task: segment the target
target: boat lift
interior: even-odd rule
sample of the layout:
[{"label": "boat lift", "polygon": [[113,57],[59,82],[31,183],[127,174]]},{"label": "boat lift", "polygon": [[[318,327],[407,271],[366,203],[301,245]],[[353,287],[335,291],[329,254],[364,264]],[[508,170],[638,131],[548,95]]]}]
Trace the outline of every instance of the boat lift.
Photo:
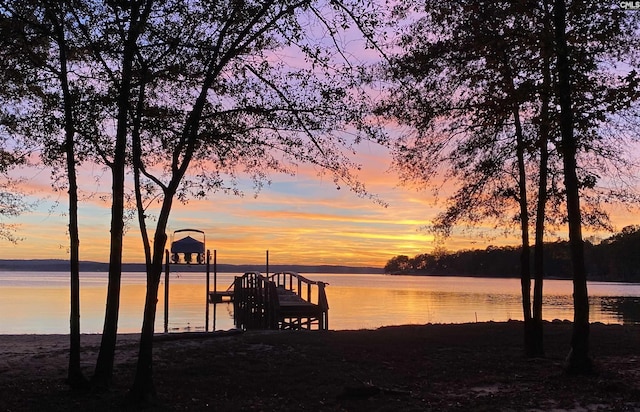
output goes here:
[{"label": "boat lift", "polygon": [[[206,249],[206,236],[204,231],[196,229],[185,229],[175,230],[171,238],[171,249],[165,251],[165,279],[164,302],[164,332],[168,334],[170,267],[172,264],[177,265],[205,265],[206,276],[205,317],[205,332],[208,332],[209,326],[210,273],[211,263],[211,254],[210,250]],[[213,259],[214,293],[216,293],[217,286],[217,254],[214,249]],[[175,240],[176,235],[186,233],[187,235]],[[215,330],[215,304],[214,311],[213,330]],[[202,238],[202,242],[188,234],[192,234],[193,236]]]}]

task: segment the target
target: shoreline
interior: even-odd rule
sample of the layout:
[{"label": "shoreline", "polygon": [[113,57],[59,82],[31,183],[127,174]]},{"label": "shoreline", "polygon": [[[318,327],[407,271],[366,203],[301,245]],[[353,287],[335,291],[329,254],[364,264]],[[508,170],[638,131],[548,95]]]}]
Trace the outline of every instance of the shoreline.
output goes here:
[{"label": "shoreline", "polygon": [[[278,264],[269,266],[269,273],[288,271],[311,274],[366,275],[427,277],[437,278],[444,277],[482,279],[520,279],[518,275],[497,275],[493,276],[468,274],[454,274],[420,273],[415,272],[407,273],[386,273],[383,268],[364,266],[317,265],[290,265]],[[68,261],[56,259],[28,260],[20,260],[0,259],[0,273],[27,272],[60,273],[68,273]],[[264,264],[218,264],[217,273],[243,273],[249,271],[264,271]],[[84,261],[81,264],[81,273],[106,273],[108,269],[108,263]],[[632,285],[640,285],[640,281],[616,279],[612,280],[597,276],[591,276],[587,279],[588,283],[596,282],[609,284]],[[182,264],[170,266],[180,268],[173,273],[201,273],[205,271],[204,265],[188,265]],[[143,263],[125,263],[122,267],[122,273],[145,273],[146,269]],[[547,276],[544,280],[572,281],[571,276]]]},{"label": "shoreline", "polygon": [[[562,365],[569,350],[572,322],[544,322],[546,357],[526,360],[522,355],[523,323],[518,321],[457,324],[437,324],[392,326],[373,329],[334,331],[250,331],[221,334],[188,332],[157,336],[154,340],[154,377],[159,399],[149,410],[209,410],[226,411],[247,410],[284,411],[315,410],[319,411],[456,410],[633,410],[640,407],[640,326],[591,324],[591,353],[599,374],[575,378],[564,374]],[[64,384],[68,363],[69,335],[0,335],[0,410],[24,411],[41,410],[63,411],[71,409],[105,411],[124,408],[123,400],[134,377],[139,334],[118,334],[113,387],[106,393],[73,394]],[[91,376],[99,347],[101,334],[83,334],[81,338],[81,362],[85,376]]]}]

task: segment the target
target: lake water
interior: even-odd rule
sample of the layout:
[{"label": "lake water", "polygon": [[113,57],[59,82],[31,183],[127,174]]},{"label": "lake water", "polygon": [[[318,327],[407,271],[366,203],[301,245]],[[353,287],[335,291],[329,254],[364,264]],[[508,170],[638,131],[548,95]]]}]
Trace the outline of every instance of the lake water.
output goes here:
[{"label": "lake water", "polygon": [[[483,278],[324,274],[305,273],[305,277],[330,283],[326,290],[329,304],[329,328],[337,330],[371,328],[404,324],[449,323],[523,320],[519,279],[489,279]],[[0,272],[0,334],[32,334],[69,333],[69,281],[67,273],[49,272]],[[204,331],[206,303],[206,282],[204,273],[170,273],[169,330],[174,331]],[[618,324],[640,324],[640,284],[589,282],[591,321]],[[86,333],[101,333],[106,295],[106,273],[81,273],[81,332]],[[145,289],[145,275],[141,273],[123,273],[119,332],[125,333],[140,332]],[[543,314],[546,320],[573,319],[572,286],[570,281],[558,280],[546,280]],[[229,304],[217,304],[214,312],[213,305],[209,306],[211,323],[215,320],[215,330],[233,329],[233,307]],[[163,332],[164,294],[164,282],[160,293],[156,324],[156,332]],[[217,290],[225,290],[238,274],[224,273],[217,275]]]}]

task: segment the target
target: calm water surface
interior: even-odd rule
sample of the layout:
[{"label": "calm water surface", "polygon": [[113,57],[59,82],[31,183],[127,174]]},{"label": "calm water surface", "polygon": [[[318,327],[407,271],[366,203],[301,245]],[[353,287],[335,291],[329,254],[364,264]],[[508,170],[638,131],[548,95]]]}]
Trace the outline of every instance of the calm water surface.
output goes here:
[{"label": "calm water surface", "polygon": [[[309,279],[328,282],[329,329],[356,329],[405,324],[446,323],[521,320],[522,315],[519,280],[452,277],[430,277],[328,274],[305,274]],[[0,272],[0,334],[57,333],[69,333],[69,282],[67,273]],[[172,273],[170,278],[169,329],[173,331],[204,330],[206,305],[205,275],[201,273]],[[640,284],[589,282],[591,320],[596,322],[623,324],[640,324]],[[83,333],[101,333],[106,295],[106,273],[81,273],[81,328]],[[123,273],[119,332],[139,332],[141,327],[146,275],[142,273]],[[546,320],[573,318],[571,281],[546,280],[543,314]],[[221,330],[233,328],[232,304],[218,304],[215,309],[210,305],[210,323],[215,319],[215,328]],[[164,281],[159,298],[156,332],[163,331]],[[218,275],[218,290],[225,290],[237,274],[225,273]]]}]

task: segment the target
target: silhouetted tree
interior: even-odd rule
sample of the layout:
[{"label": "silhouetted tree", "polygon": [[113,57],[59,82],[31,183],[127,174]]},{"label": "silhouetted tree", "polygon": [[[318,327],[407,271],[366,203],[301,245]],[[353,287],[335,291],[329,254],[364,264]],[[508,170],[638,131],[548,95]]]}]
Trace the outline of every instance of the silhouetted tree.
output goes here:
[{"label": "silhouetted tree", "polygon": [[[5,39],[7,51],[14,57],[6,62],[21,71],[16,77],[15,87],[10,107],[19,107],[25,104],[24,98],[35,101],[35,106],[43,110],[27,111],[27,118],[13,118],[14,125],[9,128],[11,132],[28,139],[24,141],[27,145],[40,144],[45,148],[43,158],[44,162],[50,164],[61,164],[64,157],[64,172],[69,199],[70,275],[70,345],[68,383],[74,389],[85,388],[87,382],[80,369],[80,307],[79,262],[78,197],[76,173],[76,162],[79,157],[75,147],[76,130],[75,103],[78,99],[70,89],[69,78],[70,46],[67,41],[66,4],[58,2],[2,2],[3,17],[11,22],[12,30]],[[64,136],[61,143],[56,138],[61,132]]]},{"label": "silhouetted tree", "polygon": [[[589,313],[582,225],[603,219],[601,212],[585,213],[581,207],[581,196],[597,186],[599,174],[607,172],[607,161],[613,160],[623,162],[620,147],[625,141],[624,128],[631,128],[636,120],[624,119],[625,127],[608,131],[608,123],[619,124],[622,114],[637,113],[634,109],[640,96],[639,90],[637,42],[640,38],[637,28],[640,20],[635,13],[628,13],[605,4],[555,0],[553,13],[555,34],[555,53],[557,79],[555,90],[560,110],[559,122],[561,135],[559,149],[562,159],[574,288],[574,327],[571,344],[572,348],[568,358],[568,370],[579,373],[591,371],[592,365],[589,356]],[[584,170],[579,165],[581,155],[589,156],[590,163],[597,166],[597,170]],[[627,69],[613,71],[608,67],[624,65]],[[625,173],[616,172],[616,177]]]},{"label": "silhouetted tree", "polygon": [[[489,246],[484,249],[462,250],[451,252],[444,251],[420,254],[413,257],[402,255],[391,258],[385,266],[385,273],[401,273],[401,267],[403,272],[424,275],[474,276],[491,277],[516,277],[521,247],[507,246],[499,247]],[[640,279],[640,256],[636,253],[640,245],[640,229],[633,225],[624,228],[618,233],[598,243],[585,242],[585,262],[588,269],[588,280],[639,283]],[[553,278],[572,279],[570,246],[568,241],[545,242],[544,266],[547,274]]]},{"label": "silhouetted tree", "polygon": [[[112,175],[109,277],[102,342],[92,383],[104,387],[112,380],[119,305],[125,198],[124,183],[127,160],[133,159],[140,223],[148,266],[148,287],[137,374],[131,392],[132,398],[146,400],[154,396],[151,363],[153,327],[167,221],[175,197],[182,200],[220,189],[237,190],[222,183],[225,172],[233,179],[238,172],[248,171],[260,186],[271,171],[291,173],[297,162],[314,163],[333,176],[337,185],[344,182],[360,195],[367,193],[350,171],[358,168],[341,149],[351,148],[365,136],[376,138],[382,135],[366,121],[357,97],[366,95],[356,88],[359,73],[346,56],[350,51],[332,35],[352,25],[364,32],[368,43],[378,16],[364,3],[258,2],[192,4],[147,1],[125,2],[81,1],[68,8],[66,3],[47,3],[32,14],[33,24],[49,25],[48,40],[58,41],[58,47],[34,64],[56,68],[53,78],[69,82],[68,86],[47,84],[57,101],[85,105],[65,117],[67,106],[59,104],[46,132],[69,128],[61,143],[49,138],[51,154],[62,148],[67,149],[67,171],[73,163],[73,130],[92,151],[92,160],[109,166]],[[144,205],[146,190],[154,187],[162,193],[152,248],[146,234],[146,219],[151,213]],[[305,29],[314,25],[331,34],[335,44],[325,44],[326,37],[315,38]],[[75,78],[65,78],[71,70],[63,66],[74,57]],[[297,52],[300,59],[289,59],[286,51]]]},{"label": "silhouetted tree", "polygon": [[[86,98],[84,109],[77,112],[76,132],[84,137],[90,145],[93,155],[92,160],[106,165],[111,170],[111,212],[109,266],[105,318],[100,348],[92,381],[95,386],[104,387],[111,384],[117,335],[122,266],[122,256],[124,225],[125,195],[124,184],[127,159],[129,115],[131,108],[131,95],[136,45],[149,13],[151,2],[115,2],[84,1],[75,3],[67,9],[65,16],[67,31],[74,37],[69,40],[69,47],[81,61],[75,64],[87,75],[74,78],[75,85]],[[113,123],[113,128],[104,126],[108,123]],[[90,82],[82,82],[86,77]]]},{"label": "silhouetted tree", "polygon": [[[23,45],[22,55],[26,57],[21,64],[32,77],[23,75],[23,85],[31,92],[17,104],[33,109],[25,115],[18,111],[16,118],[30,116],[28,121],[14,122],[13,132],[24,135],[38,136],[44,148],[44,156],[54,168],[65,170],[67,179],[62,186],[68,188],[70,197],[71,277],[72,303],[70,376],[78,376],[78,330],[79,325],[78,288],[77,185],[75,181],[75,164],[91,145],[93,161],[101,161],[112,170],[112,211],[109,277],[104,326],[100,351],[93,380],[96,385],[108,385],[112,376],[117,330],[122,254],[122,240],[124,224],[124,180],[127,157],[127,133],[133,57],[131,44],[136,44],[142,7],[138,4],[87,1],[70,3],[64,2],[28,2],[2,1],[3,12],[17,17],[26,30],[13,32],[10,38]],[[133,15],[131,28],[120,26],[128,12]],[[122,47],[114,40],[122,30],[127,33]],[[109,119],[115,123],[115,136],[111,139],[110,128],[105,127]],[[45,53],[37,54],[37,47],[44,49]],[[84,142],[81,151],[78,145],[79,141]],[[61,129],[63,137],[58,141]],[[61,159],[66,159],[63,167]]]},{"label": "silhouetted tree", "polygon": [[[568,194],[566,188],[557,187],[555,176],[568,172],[566,166],[558,168],[566,153],[565,141],[555,132],[563,119],[555,109],[562,95],[559,78],[557,23],[547,2],[496,2],[480,5],[476,2],[437,3],[427,1],[416,7],[423,17],[409,25],[400,44],[404,50],[388,70],[400,85],[389,92],[389,104],[380,110],[413,127],[412,133],[397,146],[396,161],[405,181],[428,183],[442,170],[443,163],[449,166],[446,176],[460,185],[450,198],[446,211],[436,218],[434,227],[447,234],[458,221],[474,224],[489,220],[502,224],[510,205],[520,205],[515,221],[520,223],[522,239],[521,271],[524,315],[527,352],[534,356],[542,353],[541,328],[543,258],[542,253],[544,226],[550,215],[546,212],[549,205],[557,218],[560,203]],[[603,199],[625,199],[631,192],[597,188],[598,177],[589,165],[595,164],[608,174],[607,161],[622,170],[631,164],[612,142],[598,136],[615,113],[628,108],[637,97],[637,73],[630,69],[624,74],[607,72],[603,65],[616,63],[621,56],[633,65],[635,53],[629,51],[635,35],[624,30],[633,19],[614,13],[610,24],[604,23],[612,14],[606,5],[585,5],[574,1],[571,17],[572,21],[571,52],[576,56],[572,72],[580,74],[573,98],[582,115],[574,119],[580,138],[576,150],[584,159],[573,168],[578,183],[576,187],[585,200],[582,212],[585,223],[608,227],[608,217],[599,205]],[[530,211],[527,188],[538,174],[536,216],[537,257],[535,261],[537,278],[533,309],[535,321],[531,323],[528,223]],[[557,150],[549,152],[549,143]],[[594,99],[594,90],[601,91]]]},{"label": "silhouetted tree", "polygon": [[[119,64],[120,72],[114,83],[116,90],[116,130],[112,158],[108,163],[112,173],[112,194],[109,271],[109,279],[106,312],[101,345],[93,380],[96,384],[108,384],[112,378],[117,334],[122,266],[125,196],[124,182],[127,159],[127,144],[129,113],[131,109],[131,99],[134,73],[134,66],[139,38],[146,29],[146,25],[154,2],[150,0],[118,4],[108,3],[102,35],[115,29],[115,40],[121,52],[116,59]],[[82,26],[87,33],[90,28]],[[109,71],[105,64],[104,70]],[[98,44],[92,39],[92,44]],[[91,33],[92,37],[98,33]]]},{"label": "silhouetted tree", "polygon": [[[396,256],[388,261],[384,268],[385,273],[398,274],[402,274],[409,273],[416,269],[415,264],[414,265],[415,259],[412,263],[412,259],[405,255]],[[420,259],[421,263],[427,257],[425,253],[425,255],[421,255],[422,259]]]},{"label": "silhouetted tree", "polygon": [[[358,72],[345,54],[352,52],[335,37],[348,24],[357,26],[364,37],[371,40],[377,17],[371,4],[356,1],[327,4],[308,1],[270,1],[224,4],[211,3],[206,7],[167,2],[148,3],[149,19],[142,27],[134,49],[134,74],[131,84],[131,130],[135,194],[147,268],[147,289],[139,353],[135,379],[129,395],[134,402],[149,402],[156,396],[153,378],[153,337],[159,284],[167,238],[166,231],[173,202],[206,195],[217,190],[236,192],[237,188],[224,182],[240,173],[248,173],[259,188],[272,172],[291,173],[299,163],[312,163],[332,176],[337,185],[346,184],[359,195],[369,196],[351,172],[357,167],[344,152],[354,150],[352,145],[364,138],[376,140],[382,136],[377,127],[368,123],[364,104],[358,96],[367,97],[358,87]],[[326,37],[313,37],[316,28],[334,39],[327,44]],[[149,218],[155,222],[152,237],[147,235]],[[286,57],[291,53],[297,56],[294,61]]]},{"label": "silhouetted tree", "polygon": [[67,43],[66,22],[69,16],[66,10],[69,6],[63,2],[45,3],[47,19],[51,27],[51,37],[58,50],[58,62],[57,75],[61,91],[61,109],[63,113],[64,145],[63,143],[66,165],[66,174],[68,181],[69,211],[70,263],[70,349],[69,353],[68,382],[71,387],[76,389],[86,387],[87,381],[81,370],[80,361],[80,284],[79,249],[80,245],[78,221],[78,189],[76,169],[76,150],[75,146],[76,124],[74,117],[74,98],[71,91],[68,78],[69,74],[69,47]]},{"label": "silhouetted tree", "polygon": [[579,185],[576,170],[577,141],[574,135],[574,125],[569,55],[568,47],[566,39],[566,6],[564,0],[556,0],[554,10],[556,37],[556,51],[558,78],[557,89],[560,105],[560,124],[562,140],[562,153],[564,168],[564,180],[567,193],[567,216],[569,227],[569,234],[573,275],[574,321],[573,333],[571,341],[571,351],[568,359],[570,370],[591,372],[592,365],[589,355],[589,313],[584,250],[581,228],[581,218],[579,196]]},{"label": "silhouetted tree", "polygon": [[526,352],[532,356],[538,355],[541,343],[532,341],[531,282],[529,240],[529,185],[533,180],[532,172],[537,169],[532,165],[536,143],[534,122],[539,104],[536,99],[539,70],[533,63],[540,53],[537,45],[540,34],[532,25],[536,10],[523,3],[495,2],[478,7],[477,2],[438,3],[424,2],[425,17],[413,24],[400,43],[404,50],[389,70],[402,85],[393,92],[388,106],[384,108],[402,122],[415,126],[415,133],[405,140],[401,140],[395,155],[396,162],[405,180],[424,185],[447,164],[450,181],[459,185],[448,201],[446,210],[435,218],[433,229],[448,236],[455,225],[462,221],[473,225],[491,219],[496,225],[518,223],[522,241],[520,261]]},{"label": "silhouetted tree", "polygon": [[553,43],[550,7],[547,0],[543,0],[540,5],[538,24],[541,28],[541,38],[539,42],[541,81],[539,89],[540,111],[536,124],[538,132],[537,147],[539,158],[537,196],[535,219],[535,242],[533,262],[533,270],[535,279],[531,322],[530,331],[530,356],[544,356],[543,321],[543,283],[545,274],[544,255],[544,247],[545,225],[547,213],[548,188],[550,151],[549,146],[552,136],[553,124],[551,107],[552,99],[551,51]]},{"label": "silhouetted tree", "polygon": [[12,132],[17,125],[18,120],[11,109],[11,103],[24,97],[26,90],[21,85],[26,75],[22,71],[26,66],[19,60],[23,57],[14,46],[16,42],[11,34],[23,25],[5,13],[0,8],[0,82],[2,86],[0,94],[0,145],[0,240],[4,240],[15,244],[22,239],[16,235],[17,225],[5,222],[6,218],[16,217],[29,210],[30,206],[25,200],[25,193],[19,188],[20,181],[10,177],[8,172],[17,166],[25,164],[28,150],[23,150],[25,146],[11,138]]}]

